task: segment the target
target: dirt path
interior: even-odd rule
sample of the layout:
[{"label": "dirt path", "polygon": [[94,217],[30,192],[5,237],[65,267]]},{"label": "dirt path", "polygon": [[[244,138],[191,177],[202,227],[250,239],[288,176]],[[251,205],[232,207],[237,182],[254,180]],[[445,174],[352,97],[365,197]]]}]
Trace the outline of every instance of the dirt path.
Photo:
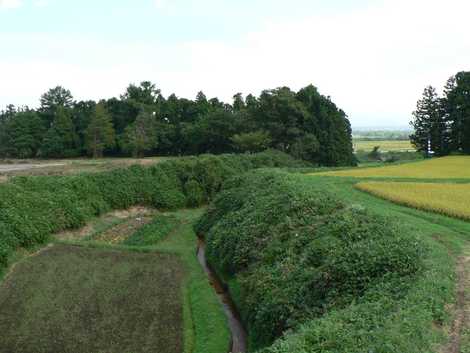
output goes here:
[{"label": "dirt path", "polygon": [[54,163],[34,164],[30,164],[26,163],[24,164],[0,164],[0,173],[14,172],[17,171],[25,171],[27,170],[40,168],[55,167],[63,166],[66,164],[64,163]]},{"label": "dirt path", "polygon": [[464,254],[458,258],[457,265],[457,278],[458,282],[457,289],[457,298],[454,311],[454,319],[450,329],[449,342],[439,353],[460,353],[469,352],[470,344],[467,337],[465,337],[470,329],[470,248],[467,248]]}]

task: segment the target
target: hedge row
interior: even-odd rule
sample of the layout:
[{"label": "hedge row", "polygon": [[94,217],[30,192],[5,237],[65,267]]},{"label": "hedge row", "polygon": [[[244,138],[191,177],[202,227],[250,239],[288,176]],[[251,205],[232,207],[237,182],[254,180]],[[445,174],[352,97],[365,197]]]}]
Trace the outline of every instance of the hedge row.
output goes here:
[{"label": "hedge row", "polygon": [[18,177],[9,182],[0,185],[0,270],[7,265],[9,255],[18,247],[28,247],[45,242],[52,233],[66,229],[79,227],[92,217],[113,209],[124,209],[137,204],[152,206],[163,209],[175,209],[187,206],[191,207],[206,203],[217,193],[226,179],[236,174],[260,167],[293,167],[305,165],[284,154],[273,150],[262,153],[250,155],[230,155],[190,157],[170,160],[151,167],[134,166],[103,173],[71,176],[57,176]]},{"label": "hedge row", "polygon": [[[388,220],[370,213],[358,206],[351,206],[301,176],[270,170],[260,170],[230,179],[196,226],[196,233],[205,236],[207,247],[206,252],[209,263],[230,285],[250,336],[250,349],[267,347],[286,332],[297,329],[303,324],[322,317],[333,309],[345,308],[354,302],[383,296],[386,291],[398,296],[404,293],[422,267],[425,248],[417,239],[402,233],[399,227]],[[306,344],[294,352],[331,352],[320,344]],[[268,352],[292,352],[278,347]]]}]

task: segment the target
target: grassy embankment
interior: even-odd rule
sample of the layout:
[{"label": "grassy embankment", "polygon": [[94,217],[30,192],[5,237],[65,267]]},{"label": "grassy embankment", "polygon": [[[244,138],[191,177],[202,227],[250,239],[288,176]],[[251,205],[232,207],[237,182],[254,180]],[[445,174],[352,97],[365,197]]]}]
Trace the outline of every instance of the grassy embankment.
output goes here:
[{"label": "grassy embankment", "polygon": [[[290,187],[281,192],[276,188],[284,182],[274,182],[274,189],[270,189],[268,180],[258,184],[253,179],[248,183],[254,186],[246,193],[233,182],[217,199],[197,231],[207,235],[208,256],[212,263],[231,283],[231,290],[239,305],[250,332],[252,350],[258,347],[266,347],[262,352],[276,353],[317,352],[325,353],[400,352],[437,352],[448,338],[448,330],[456,338],[450,342],[465,351],[468,347],[464,322],[462,331],[457,332],[451,328],[452,317],[467,309],[461,301],[455,301],[457,287],[461,296],[461,280],[467,276],[465,270],[456,274],[455,269],[468,252],[470,236],[470,224],[456,219],[403,207],[359,191],[354,186],[361,178],[341,178],[316,175],[295,176]],[[324,220],[329,218],[321,210],[334,205],[336,200],[345,205],[326,211],[334,218],[325,229]],[[276,340],[271,347],[270,342],[281,335],[285,328],[289,330],[284,339]],[[399,271],[419,266],[417,272],[405,274]],[[392,239],[399,239],[402,243],[394,246]],[[453,352],[445,347],[441,352]],[[456,303],[450,311],[449,303]],[[350,240],[343,243],[342,236]],[[376,217],[385,219],[382,224]],[[400,266],[394,267],[395,260]],[[294,195],[304,195],[305,199]]]},{"label": "grassy embankment", "polygon": [[[470,224],[447,216],[468,219],[469,212],[468,197],[470,190],[470,157],[456,156],[428,160],[421,162],[378,168],[369,168],[312,174],[313,179],[347,198],[365,205],[376,212],[395,218],[401,223],[409,226],[416,232],[421,232],[432,248],[436,248],[436,242],[443,244],[447,249],[453,263],[454,270],[457,274],[454,281],[455,290],[454,295],[456,303],[453,314],[455,321],[450,333],[451,337],[449,345],[440,352],[470,351],[470,323],[459,318],[466,317],[463,313],[470,311],[470,273],[467,268],[470,250]],[[435,259],[435,266],[441,267],[443,262]],[[380,196],[381,200],[371,195]],[[385,200],[395,202],[391,204]],[[433,213],[424,212],[420,210],[429,211]],[[369,192],[367,194],[358,190]],[[399,205],[413,207],[408,208]]]}]

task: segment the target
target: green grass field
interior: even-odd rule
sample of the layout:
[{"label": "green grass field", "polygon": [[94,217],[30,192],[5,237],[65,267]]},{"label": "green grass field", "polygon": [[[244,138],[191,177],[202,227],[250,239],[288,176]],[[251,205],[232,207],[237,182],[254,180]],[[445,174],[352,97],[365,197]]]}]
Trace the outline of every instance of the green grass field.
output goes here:
[{"label": "green grass field", "polygon": [[375,141],[355,139],[353,141],[353,145],[355,152],[360,151],[369,152],[373,150],[375,146],[380,146],[380,151],[385,152],[398,152],[415,151],[415,148],[411,144],[409,140],[385,140]]},{"label": "green grass field", "polygon": [[35,256],[27,259],[17,265],[0,287],[0,352],[50,353],[129,352],[183,352],[183,281],[186,271],[180,259],[176,256],[168,254],[142,253],[61,245],[54,245]]}]

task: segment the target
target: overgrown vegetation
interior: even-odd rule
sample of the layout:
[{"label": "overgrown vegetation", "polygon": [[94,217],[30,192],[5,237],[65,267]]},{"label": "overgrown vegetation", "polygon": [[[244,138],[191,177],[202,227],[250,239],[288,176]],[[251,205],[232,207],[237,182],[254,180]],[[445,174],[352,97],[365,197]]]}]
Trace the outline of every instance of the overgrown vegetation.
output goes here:
[{"label": "overgrown vegetation", "polygon": [[16,265],[14,273],[1,284],[0,297],[1,308],[0,323],[0,352],[43,353],[82,353],[99,352],[120,353],[124,352],[145,353],[155,352],[168,353],[183,352],[183,287],[186,271],[181,260],[176,255],[157,253],[142,253],[111,249],[56,245],[44,250],[36,256],[24,260]]},{"label": "overgrown vegetation", "polygon": [[95,157],[131,155],[140,157],[144,155],[195,155],[203,153],[259,152],[268,148],[273,148],[317,164],[330,166],[354,164],[352,149],[350,124],[345,113],[334,104],[329,97],[321,95],[312,84],[296,92],[286,87],[263,91],[258,98],[250,94],[245,98],[240,94],[235,94],[232,104],[224,103],[215,98],[209,99],[201,92],[192,100],[177,97],[173,94],[166,98],[151,82],[143,82],[137,86],[131,84],[119,99],[115,98],[99,101],[74,101],[71,92],[61,87],[52,88],[41,97],[41,106],[36,110],[25,107],[8,106],[6,110],[0,112],[0,158],[53,158],[91,155]]},{"label": "overgrown vegetation", "polygon": [[[228,280],[249,332],[251,349],[267,347],[286,332],[298,330],[304,323],[309,327],[266,350],[270,352],[362,352],[375,345],[374,340],[380,341],[381,327],[374,327],[374,320],[383,315],[393,316],[424,268],[427,249],[418,239],[390,221],[344,199],[339,199],[325,189],[322,184],[316,184],[305,177],[270,171],[258,171],[231,179],[198,224],[196,230],[206,238],[208,260],[220,274]],[[392,346],[376,352],[396,352],[397,344],[392,338],[382,337]],[[434,320],[442,320],[442,308],[433,308]],[[347,335],[342,330],[347,324],[354,330]],[[359,334],[364,342],[356,342],[357,350],[352,344]]]},{"label": "overgrown vegetation", "polygon": [[[175,209],[187,206],[196,206],[207,202],[219,191],[223,182],[228,178],[239,173],[258,167],[291,167],[303,164],[280,152],[272,151],[250,155],[231,155],[191,157],[171,160],[149,167],[136,166],[97,174],[53,177],[19,177],[0,185],[0,269],[7,265],[8,257],[16,247],[29,247],[46,241],[51,234],[65,229],[79,227],[92,217],[113,209],[126,209],[133,205],[148,205],[161,209]],[[194,189],[199,190],[196,198]]]}]

